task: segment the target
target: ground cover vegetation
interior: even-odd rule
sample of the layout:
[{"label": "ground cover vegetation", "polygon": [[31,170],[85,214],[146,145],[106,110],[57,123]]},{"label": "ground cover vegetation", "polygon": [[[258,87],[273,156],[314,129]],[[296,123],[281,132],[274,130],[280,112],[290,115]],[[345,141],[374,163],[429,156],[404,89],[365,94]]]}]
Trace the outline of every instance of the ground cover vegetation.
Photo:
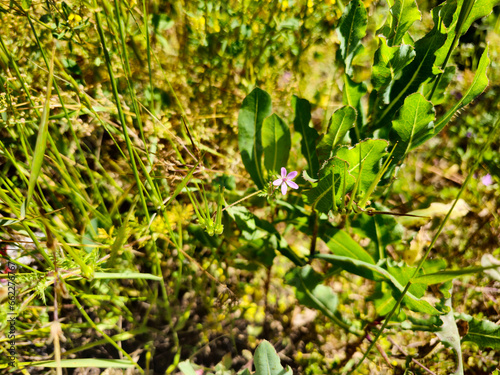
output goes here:
[{"label": "ground cover vegetation", "polygon": [[394,1],[328,0],[62,1],[0,1],[0,251],[2,260],[0,360],[1,373],[46,374],[375,374],[499,374],[500,365],[500,131],[499,100],[500,8],[494,0]]}]

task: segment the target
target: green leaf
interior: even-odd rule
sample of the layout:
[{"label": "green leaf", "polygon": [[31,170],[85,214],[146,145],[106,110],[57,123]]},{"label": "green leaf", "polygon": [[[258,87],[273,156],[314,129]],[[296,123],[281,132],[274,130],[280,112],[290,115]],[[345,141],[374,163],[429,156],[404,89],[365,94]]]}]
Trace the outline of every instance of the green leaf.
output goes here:
[{"label": "green leaf", "polygon": [[290,130],[287,124],[276,114],[273,114],[264,120],[262,130],[262,144],[264,151],[264,164],[270,174],[279,171],[281,167],[286,167],[291,146],[291,141]]},{"label": "green leaf", "polygon": [[[389,84],[400,78],[401,73],[404,67],[410,63],[415,58],[415,52],[412,46],[404,44],[399,46],[389,47],[385,38],[381,37],[379,40],[379,47],[376,52],[374,58],[374,65],[372,71],[372,82],[374,89],[379,90],[388,87]],[[389,104],[389,97],[383,93],[390,93],[390,89],[378,94],[383,96],[383,104]]]},{"label": "green leaf", "polygon": [[[355,130],[356,142],[360,140],[360,129],[362,129],[366,121],[366,117],[362,103],[361,98],[366,94],[367,90],[367,85],[363,82],[358,83],[352,80],[349,76],[345,75],[344,77],[343,100],[343,104],[355,108],[357,113]],[[352,133],[351,134],[351,138],[353,138]]]},{"label": "green leaf", "polygon": [[[336,156],[340,159],[347,161],[349,164],[348,172],[357,180],[359,175],[360,161],[362,165],[362,168],[358,192],[361,193],[367,190],[376,176],[380,168],[382,159],[386,153],[386,149],[389,143],[385,140],[377,139],[368,139],[357,144],[354,148],[341,147],[337,152]],[[360,149],[361,151],[361,161],[360,158]]]},{"label": "green leaf", "polygon": [[430,78],[434,76],[433,69],[435,58],[435,53],[443,44],[446,39],[446,35],[441,34],[438,30],[436,25],[435,28],[424,37],[415,43],[415,57],[410,64],[403,69],[401,76],[394,84],[390,91],[390,101],[388,105],[382,109],[375,119],[375,128],[380,128],[386,126],[392,119],[395,113],[403,104],[406,97],[414,93],[419,89],[420,85]]},{"label": "green leaf", "polygon": [[348,76],[352,76],[353,72],[352,65],[353,58],[358,54],[362,47],[361,40],[366,35],[367,19],[367,13],[363,3],[359,0],[352,0],[345,8],[342,16],[339,22],[339,26],[337,32],[340,42],[339,54],[341,59],[344,63],[345,71]]},{"label": "green leaf", "polygon": [[430,285],[441,283],[451,280],[455,278],[463,276],[472,274],[476,274],[490,270],[500,270],[500,265],[491,265],[486,267],[478,267],[466,268],[455,270],[445,270],[416,277],[413,281]]},{"label": "green leaf", "polygon": [[325,243],[330,250],[337,255],[344,256],[354,259],[360,260],[369,264],[375,264],[375,262],[368,252],[355,241],[352,238],[349,234],[342,230],[333,227],[330,223],[322,222],[319,226],[319,236]]},{"label": "green leaf", "polygon": [[422,143],[428,135],[433,133],[433,128],[435,117],[435,111],[432,103],[428,101],[419,93],[414,93],[406,98],[403,105],[399,111],[397,118],[392,123],[392,129],[397,133],[397,137],[391,137],[398,143],[394,152],[394,163],[404,158],[409,151]]},{"label": "green leaf", "polygon": [[394,4],[390,10],[392,17],[392,23],[391,32],[389,40],[389,45],[392,46],[401,44],[404,36],[414,22],[421,19],[421,15],[416,3],[415,0],[396,0]]},{"label": "green leaf", "polygon": [[331,157],[332,150],[343,140],[348,130],[353,127],[356,119],[356,111],[353,107],[345,106],[335,111],[330,120],[326,133],[317,146],[317,152],[320,162],[321,162]]},{"label": "green leaf", "polygon": [[460,336],[456,322],[453,312],[451,301],[451,293],[449,298],[446,300],[445,305],[449,307],[450,311],[446,314],[440,317],[443,324],[437,332],[436,330],[436,334],[439,338],[444,344],[453,348],[457,354],[458,362],[457,370],[454,373],[454,375],[464,375],[463,366],[463,361],[461,347],[461,341]]},{"label": "green leaf", "polygon": [[487,46],[481,57],[472,83],[466,92],[459,101],[436,122],[434,130],[434,134],[439,133],[446,125],[457,111],[463,108],[471,102],[485,90],[489,82],[486,74],[486,70],[490,62],[488,55],[488,48]]},{"label": "green leaf", "polygon": [[271,114],[272,107],[270,94],[256,87],[243,101],[242,106],[239,112],[238,121],[238,142],[243,164],[253,180],[260,190],[265,184],[261,163],[262,155],[263,151],[261,137],[262,126],[264,119]]},{"label": "green leaf", "polygon": [[[398,299],[405,287],[390,273],[386,270],[374,264],[367,263],[360,260],[353,259],[348,257],[329,254],[316,254],[314,258],[322,259],[349,272],[373,281],[387,281],[393,290],[393,298]],[[403,304],[407,306],[410,310],[417,312],[425,313],[433,315],[439,315],[443,313],[426,301],[419,298],[409,291],[408,291],[403,299]]]},{"label": "green leaf", "polygon": [[304,192],[304,196],[308,204],[314,206],[318,211],[326,213],[330,210],[334,208],[334,201],[337,208],[341,204],[341,200],[345,198],[342,194],[345,179],[345,193],[351,191],[356,180],[349,174],[348,170],[349,166],[347,162],[336,157],[334,157],[326,164],[320,172],[320,180],[316,187],[313,188]]},{"label": "green leaf", "polygon": [[286,275],[286,283],[296,288],[296,296],[299,302],[305,306],[321,311],[326,316],[332,318],[337,309],[338,301],[338,296],[333,292],[331,288],[321,284],[323,277],[314,271],[310,265],[305,266],[300,268],[298,267],[294,268],[291,272]]},{"label": "green leaf", "polygon": [[467,334],[463,337],[462,341],[467,341],[476,343],[481,349],[491,348],[495,350],[500,350],[500,326],[488,320],[478,320],[469,315],[465,314],[460,314],[459,317],[468,322],[468,330]]},{"label": "green leaf", "polygon": [[[129,361],[125,360],[113,359],[105,359],[83,358],[78,359],[61,359],[60,363],[62,368],[81,368],[86,367],[109,368],[128,368],[136,366]],[[31,366],[53,368],[59,367],[56,361],[41,361],[39,362],[30,362],[29,365]]]},{"label": "green leaf", "polygon": [[289,367],[285,370],[280,363],[280,359],[273,346],[267,341],[263,340],[256,350],[254,357],[254,365],[256,370],[255,375],[293,375],[293,370]]},{"label": "green leaf", "polygon": [[292,106],[295,110],[294,127],[295,131],[302,135],[301,144],[301,151],[308,163],[308,175],[316,179],[319,169],[319,163],[316,151],[316,140],[318,137],[317,131],[309,125],[311,118],[311,107],[309,102],[294,95],[292,101]]},{"label": "green leaf", "polygon": [[[448,36],[445,43],[436,53],[436,65],[440,66],[445,62],[446,56],[452,46],[458,28],[460,28],[460,36],[466,33],[474,21],[491,13],[494,6],[498,4],[497,0],[459,0],[456,2],[447,2],[443,5],[436,8],[433,12],[433,17],[435,21],[438,20],[438,14],[448,22],[443,22],[443,30]],[[462,11],[462,8],[469,6],[471,1],[473,2],[471,10],[466,19],[464,19],[466,13]]]}]

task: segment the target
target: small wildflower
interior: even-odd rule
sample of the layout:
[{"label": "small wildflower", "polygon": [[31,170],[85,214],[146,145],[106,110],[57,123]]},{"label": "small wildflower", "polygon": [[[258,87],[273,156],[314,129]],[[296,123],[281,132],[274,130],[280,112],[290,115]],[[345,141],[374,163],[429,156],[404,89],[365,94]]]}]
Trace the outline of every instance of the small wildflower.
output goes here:
[{"label": "small wildflower", "polygon": [[296,171],[291,172],[287,174],[287,172],[286,168],[282,167],[281,170],[281,178],[276,179],[273,183],[274,186],[280,186],[281,184],[281,191],[283,195],[285,195],[287,191],[287,184],[290,188],[294,189],[298,189],[299,188],[297,184],[291,180],[297,176],[298,172]]},{"label": "small wildflower", "polygon": [[493,184],[493,180],[491,175],[490,174],[486,174],[486,175],[482,177],[481,181],[483,185],[488,186],[492,185]]}]

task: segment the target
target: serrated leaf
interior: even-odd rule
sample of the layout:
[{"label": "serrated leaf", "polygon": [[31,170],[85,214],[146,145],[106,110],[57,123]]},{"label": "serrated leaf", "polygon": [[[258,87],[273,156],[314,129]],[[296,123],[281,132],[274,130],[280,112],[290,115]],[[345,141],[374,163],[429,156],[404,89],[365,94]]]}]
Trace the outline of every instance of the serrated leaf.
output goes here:
[{"label": "serrated leaf", "polygon": [[481,349],[490,348],[496,350],[500,350],[500,326],[488,320],[480,320],[476,319],[469,315],[461,314],[458,316],[468,322],[468,331],[466,335],[462,338],[462,341],[467,341],[476,343]]},{"label": "serrated leaf", "polygon": [[273,173],[277,173],[281,167],[286,167],[291,146],[291,141],[290,130],[287,124],[276,114],[273,114],[264,120],[262,128],[262,143],[264,154],[264,164],[270,174]]},{"label": "serrated leaf", "polygon": [[436,122],[434,130],[434,135],[440,132],[457,112],[471,102],[485,90],[489,83],[486,71],[490,61],[488,57],[488,48],[487,46],[481,57],[472,83],[461,99]]},{"label": "serrated leaf", "polygon": [[433,133],[433,128],[435,117],[435,111],[432,103],[428,101],[419,93],[414,93],[406,98],[403,105],[399,111],[397,118],[392,123],[392,129],[397,133],[397,137],[393,137],[393,140],[398,142],[396,149],[393,154],[395,163],[403,158],[409,151],[422,143],[428,135]]},{"label": "serrated leaf", "polygon": [[337,32],[340,42],[339,54],[341,59],[344,63],[345,67],[345,72],[348,76],[352,76],[353,73],[352,64],[353,59],[360,50],[361,46],[361,39],[365,36],[367,24],[367,13],[363,3],[359,0],[352,0],[345,8],[340,20]]},{"label": "serrated leaf", "polygon": [[[382,159],[385,155],[388,142],[380,139],[368,139],[357,144],[354,148],[341,147],[337,152],[336,157],[349,163],[348,173],[356,179],[360,178],[358,193],[359,192],[363,192],[367,190],[376,176],[380,168]],[[359,176],[360,166],[362,165],[361,177]]]},{"label": "serrated leaf", "polygon": [[415,0],[396,0],[390,11],[392,18],[391,36],[389,39],[389,46],[399,45],[403,39],[404,36],[408,30],[414,22],[421,19],[421,15],[416,3]]},{"label": "serrated leaf", "polygon": [[[435,21],[438,20],[438,15],[445,19],[444,26],[444,31],[447,35],[447,39],[445,43],[436,53],[436,65],[441,66],[444,62],[451,47],[457,31],[458,26],[460,29],[460,36],[466,33],[474,21],[491,13],[494,6],[498,4],[497,0],[459,0],[456,2],[447,2],[443,5],[436,8],[433,12],[433,17]],[[466,19],[460,19],[460,17],[465,17],[462,11],[463,6],[471,1],[473,1],[472,8]]]},{"label": "serrated leaf", "polygon": [[334,200],[337,207],[341,204],[341,200],[345,197],[342,194],[345,179],[345,191],[346,193],[352,190],[355,182],[354,178],[348,172],[349,165],[344,161],[336,157],[334,157],[326,164],[320,172],[320,180],[316,187],[306,191],[304,193],[307,203],[315,207],[318,211],[326,213],[330,210],[334,208]]},{"label": "serrated leaf", "polygon": [[372,83],[375,90],[382,90],[377,94],[381,96],[381,102],[384,104],[388,104],[390,99],[389,95],[391,90],[392,84],[399,78],[404,67],[408,65],[415,57],[415,52],[412,46],[405,44],[399,46],[389,47],[385,38],[381,37],[379,40],[379,47],[376,52],[374,58],[374,64],[372,72]]},{"label": "serrated leaf", "polygon": [[353,126],[356,119],[356,111],[353,107],[345,106],[335,111],[330,120],[326,133],[319,143],[318,142],[317,151],[318,157],[321,162],[331,157],[331,153],[335,146],[337,146],[343,139],[349,129]]},{"label": "serrated leaf", "polygon": [[309,102],[305,99],[301,99],[294,95],[292,101],[292,106],[295,110],[294,127],[295,131],[302,135],[301,144],[301,151],[308,163],[308,173],[312,178],[316,178],[319,168],[319,163],[316,151],[316,140],[318,137],[317,131],[309,125],[311,118],[311,107]]},{"label": "serrated leaf", "polygon": [[273,346],[267,341],[263,340],[256,350],[254,357],[254,363],[256,371],[254,375],[293,375],[293,372],[289,366],[285,371],[280,362],[280,359]]},{"label": "serrated leaf", "polygon": [[259,189],[263,188],[265,183],[261,163],[263,150],[261,136],[263,120],[271,114],[271,98],[268,93],[256,87],[243,101],[242,106],[239,112],[238,121],[238,143],[243,163],[246,169]]}]

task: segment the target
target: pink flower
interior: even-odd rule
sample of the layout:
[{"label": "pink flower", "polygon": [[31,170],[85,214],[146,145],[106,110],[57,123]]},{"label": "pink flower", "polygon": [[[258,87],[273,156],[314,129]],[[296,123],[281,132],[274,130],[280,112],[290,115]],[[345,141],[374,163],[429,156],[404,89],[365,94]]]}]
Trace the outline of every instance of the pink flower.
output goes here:
[{"label": "pink flower", "polygon": [[493,179],[491,175],[490,174],[486,174],[486,175],[482,177],[481,181],[483,185],[488,186],[492,185],[493,183]]},{"label": "pink flower", "polygon": [[273,183],[274,186],[280,186],[281,184],[281,191],[283,195],[285,195],[287,191],[287,184],[290,188],[294,189],[298,189],[299,188],[297,184],[291,180],[297,176],[298,172],[296,171],[290,172],[287,176],[287,172],[286,168],[282,167],[281,170],[281,178],[276,179]]}]

